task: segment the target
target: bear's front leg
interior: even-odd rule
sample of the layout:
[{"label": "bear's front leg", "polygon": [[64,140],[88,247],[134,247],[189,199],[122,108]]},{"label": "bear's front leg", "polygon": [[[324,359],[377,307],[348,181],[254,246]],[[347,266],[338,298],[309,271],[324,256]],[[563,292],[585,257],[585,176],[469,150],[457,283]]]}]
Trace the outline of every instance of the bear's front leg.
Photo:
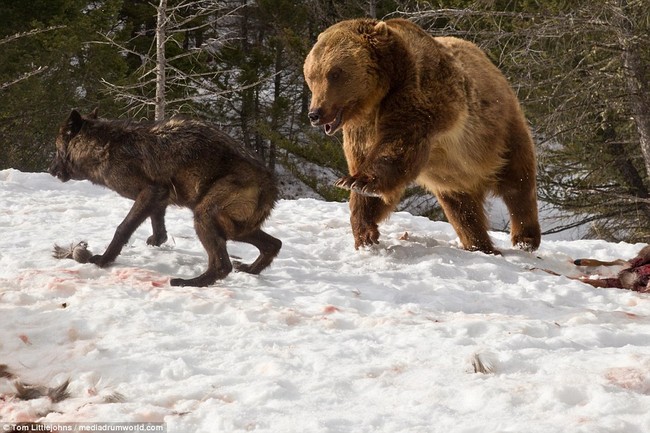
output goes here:
[{"label": "bear's front leg", "polygon": [[392,197],[396,195],[401,195],[407,184],[415,178],[418,169],[413,170],[413,166],[406,163],[393,156],[374,157],[370,156],[360,166],[356,173],[340,178],[335,182],[335,186],[348,190],[367,197],[381,197],[384,201],[388,202],[392,201]]},{"label": "bear's front leg", "polygon": [[378,132],[376,136],[369,138],[369,144],[357,145],[352,134],[344,135],[345,142],[344,147],[350,175],[341,178],[334,184],[338,187],[349,190],[368,197],[380,197],[386,202],[392,202],[395,195],[401,194],[408,184],[416,179],[428,159],[429,150],[426,129],[420,128],[414,128],[405,131],[403,125],[388,115],[378,121],[384,125]]},{"label": "bear's front leg", "polygon": [[382,128],[377,135],[371,134],[370,139],[363,134],[361,138],[369,139],[371,145],[355,145],[359,139],[349,132],[344,135],[344,146],[350,174],[338,180],[336,186],[350,190],[351,225],[355,240],[355,248],[377,244],[379,238],[378,223],[386,219],[398,203],[406,186],[415,179],[428,159],[428,145],[425,130],[421,128],[413,128],[405,132],[402,126],[393,128],[389,127],[394,123],[387,117],[382,123],[387,126]]},{"label": "bear's front leg", "polygon": [[377,184],[375,179],[365,176],[356,176],[348,175],[350,176],[345,176],[339,179],[335,182],[335,186],[352,191],[358,194],[369,197],[381,197],[380,191],[377,188]]},{"label": "bear's front leg", "polygon": [[355,243],[355,249],[362,247],[378,244],[380,234],[378,228],[378,223],[387,218],[390,213],[396,204],[396,202],[386,203],[381,198],[375,197],[371,197],[352,191],[349,204],[351,212],[350,221]]}]

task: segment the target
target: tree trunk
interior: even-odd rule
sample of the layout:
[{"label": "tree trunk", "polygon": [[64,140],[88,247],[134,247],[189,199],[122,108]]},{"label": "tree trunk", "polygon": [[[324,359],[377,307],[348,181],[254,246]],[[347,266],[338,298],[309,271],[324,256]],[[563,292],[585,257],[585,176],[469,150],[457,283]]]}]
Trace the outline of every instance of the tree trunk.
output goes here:
[{"label": "tree trunk", "polygon": [[[254,95],[252,88],[244,88],[241,93],[241,105],[240,116],[242,135],[242,139],[246,147],[254,150],[254,143],[251,138],[250,127],[251,112],[253,111]],[[249,11],[247,4],[247,0],[241,0],[240,17],[241,15],[240,26],[240,35],[242,55],[243,59],[250,59],[250,48],[248,39],[249,35]],[[246,86],[249,84],[246,71],[244,71],[245,77],[241,83],[242,86]]]},{"label": "tree trunk", "polygon": [[648,47],[642,47],[634,33],[634,14],[627,0],[621,0],[619,4],[619,24],[618,39],[623,50],[622,55],[623,70],[627,89],[629,94],[630,105],[637,132],[646,170],[646,175],[650,177],[650,88],[646,76],[646,69],[640,51]]},{"label": "tree trunk", "polygon": [[377,1],[375,0],[369,0],[368,5],[368,16],[371,18],[376,19],[377,17],[376,6]]},{"label": "tree trunk", "polygon": [[623,55],[626,82],[630,98],[632,112],[639,138],[640,145],[646,169],[646,173],[650,176],[650,98],[648,95],[649,89],[647,83],[644,79],[643,63],[639,52],[635,49],[640,47],[627,48]]},{"label": "tree trunk", "polygon": [[167,7],[167,0],[160,0],[157,10],[156,43],[156,85],[155,108],[155,120],[162,120],[165,116],[165,108],[166,102],[165,98],[166,70],[166,64],[165,45],[167,21],[166,11]]},{"label": "tree trunk", "polygon": [[[282,58],[284,44],[278,41],[278,46],[276,47],[275,68],[274,87],[273,85],[274,104],[272,112],[271,125],[271,137],[275,137],[275,134],[278,132],[280,120],[280,111],[279,102],[281,97],[282,79],[280,72],[283,66],[283,56]],[[276,146],[274,138],[269,139],[269,146],[268,165],[271,170],[275,171],[276,155]]]}]

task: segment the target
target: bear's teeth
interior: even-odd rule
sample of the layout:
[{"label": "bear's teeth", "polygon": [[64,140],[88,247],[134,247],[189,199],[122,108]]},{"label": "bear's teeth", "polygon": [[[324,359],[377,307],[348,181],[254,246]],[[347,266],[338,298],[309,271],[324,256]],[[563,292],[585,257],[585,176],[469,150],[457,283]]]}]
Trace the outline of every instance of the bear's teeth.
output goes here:
[{"label": "bear's teeth", "polygon": [[342,110],[343,109],[339,110],[334,120],[334,121],[331,122],[324,125],[324,130],[327,135],[331,135],[335,133],[338,129],[342,122]]}]

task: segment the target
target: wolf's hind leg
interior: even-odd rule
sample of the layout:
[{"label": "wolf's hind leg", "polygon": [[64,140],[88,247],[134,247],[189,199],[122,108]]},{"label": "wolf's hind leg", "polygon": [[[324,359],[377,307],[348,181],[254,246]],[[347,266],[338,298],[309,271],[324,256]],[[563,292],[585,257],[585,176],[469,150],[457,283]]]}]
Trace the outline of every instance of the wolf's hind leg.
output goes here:
[{"label": "wolf's hind leg", "polygon": [[259,250],[260,254],[256,260],[250,264],[244,264],[240,263],[236,264],[236,269],[239,271],[254,274],[258,274],[265,268],[270,265],[279,252],[282,246],[282,242],[278,239],[266,233],[260,229],[257,230],[245,236],[237,237],[233,240],[250,244],[254,246]]},{"label": "wolf's hind leg", "polygon": [[172,278],[169,283],[173,286],[190,286],[203,287],[213,284],[216,280],[225,278],[232,271],[232,265],[226,247],[226,239],[225,232],[219,223],[219,218],[212,215],[204,207],[200,206],[195,209],[195,215],[194,219],[196,232],[198,237],[208,254],[208,269],[202,274],[197,277],[190,279]]}]

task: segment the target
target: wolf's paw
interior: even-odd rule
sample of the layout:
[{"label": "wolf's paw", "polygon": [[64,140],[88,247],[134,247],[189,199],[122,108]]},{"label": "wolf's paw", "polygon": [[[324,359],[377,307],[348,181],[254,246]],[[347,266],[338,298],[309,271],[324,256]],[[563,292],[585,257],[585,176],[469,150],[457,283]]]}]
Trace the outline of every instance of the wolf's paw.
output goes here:
[{"label": "wolf's paw", "polygon": [[166,242],[168,238],[166,233],[159,233],[157,234],[155,233],[148,237],[147,242],[146,240],[147,245],[154,246],[159,246]]},{"label": "wolf's paw", "polygon": [[254,270],[251,264],[247,264],[240,261],[234,260],[232,263],[235,270],[239,272],[249,273],[253,274],[257,274],[260,272],[254,272]]},{"label": "wolf's paw", "polygon": [[104,255],[94,255],[89,258],[88,262],[92,263],[96,265],[101,268],[103,268],[109,265],[113,260],[109,260],[105,259]]}]

